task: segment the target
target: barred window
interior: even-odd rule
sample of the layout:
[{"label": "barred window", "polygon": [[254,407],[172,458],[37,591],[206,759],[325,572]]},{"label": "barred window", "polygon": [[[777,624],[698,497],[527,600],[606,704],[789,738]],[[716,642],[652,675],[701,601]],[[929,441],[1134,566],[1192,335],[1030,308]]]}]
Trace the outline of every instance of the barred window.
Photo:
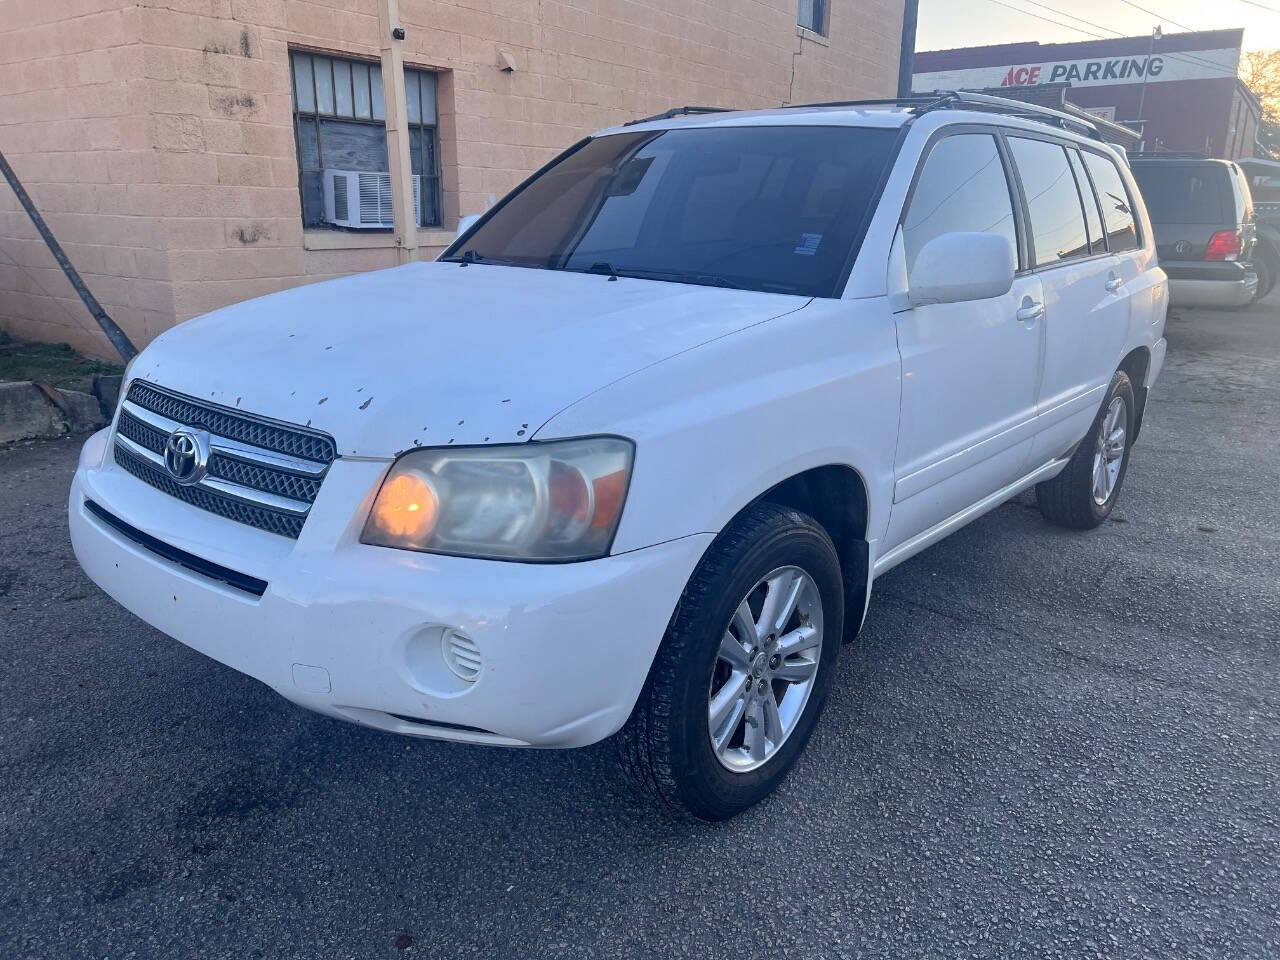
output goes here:
[{"label": "barred window", "polygon": [[[393,227],[388,150],[385,123],[385,102],[381,66],[379,62],[351,60],[299,51],[290,52],[295,132],[304,228],[387,230]],[[439,178],[435,73],[407,68],[405,72],[412,170],[418,225],[431,226],[440,224]]]},{"label": "barred window", "polygon": [[438,145],[437,140],[437,75],[433,72],[406,68],[405,74],[412,174],[420,178],[420,197],[418,205],[419,224],[423,226],[436,226],[441,225]]},{"label": "barred window", "polygon": [[798,25],[824,36],[827,34],[827,0],[798,0]]}]

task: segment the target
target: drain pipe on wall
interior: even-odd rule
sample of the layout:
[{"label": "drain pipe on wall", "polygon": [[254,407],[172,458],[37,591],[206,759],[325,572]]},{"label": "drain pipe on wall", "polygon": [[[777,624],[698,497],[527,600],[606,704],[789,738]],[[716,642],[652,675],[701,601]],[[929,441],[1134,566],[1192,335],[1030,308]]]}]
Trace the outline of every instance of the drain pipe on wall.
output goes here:
[{"label": "drain pipe on wall", "polygon": [[914,65],[914,52],[916,40],[919,0],[905,0],[904,6],[903,23],[897,93],[897,97],[908,97],[912,94]]},{"label": "drain pipe on wall", "polygon": [[126,363],[139,352],[124,332],[108,315],[69,260],[4,156],[0,151],[0,169],[52,254],[73,287],[106,336]]},{"label": "drain pipe on wall", "polygon": [[402,47],[406,35],[399,18],[399,0],[378,0],[381,66],[385,95],[385,126],[387,142],[395,235],[399,264],[406,264],[418,258],[418,212],[414,203],[410,142],[407,115],[407,97]]}]

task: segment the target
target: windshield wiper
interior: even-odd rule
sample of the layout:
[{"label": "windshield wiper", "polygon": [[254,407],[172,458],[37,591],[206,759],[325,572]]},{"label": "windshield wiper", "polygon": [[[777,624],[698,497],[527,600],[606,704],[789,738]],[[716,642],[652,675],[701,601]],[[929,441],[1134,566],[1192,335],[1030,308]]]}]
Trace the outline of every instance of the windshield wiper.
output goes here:
[{"label": "windshield wiper", "polygon": [[541,269],[546,269],[539,264],[490,256],[482,254],[473,249],[469,249],[458,255],[443,258],[438,262],[453,262],[465,266],[469,264],[478,264],[495,265]]},{"label": "windshield wiper", "polygon": [[448,262],[457,262],[464,266],[473,263],[477,263],[488,262],[488,259],[473,249],[468,249],[459,256],[452,256],[444,259]]},{"label": "windshield wiper", "polygon": [[609,275],[610,280],[616,280],[620,277],[688,283],[723,287],[735,289],[746,289],[740,285],[726,278],[714,275],[687,274],[676,271],[625,267],[618,269],[607,261],[596,261],[586,268],[560,268],[574,272]]},{"label": "windshield wiper", "polygon": [[720,275],[712,274],[689,274],[676,271],[643,270],[639,269],[635,270],[624,268],[618,275],[625,276],[634,276],[640,278],[654,279],[739,290],[751,288]]},{"label": "windshield wiper", "polygon": [[719,275],[689,275],[685,279],[691,283],[725,288],[738,290],[749,289],[743,285]]},{"label": "windshield wiper", "polygon": [[608,274],[610,282],[618,280],[618,273],[610,263],[603,261],[597,261],[590,266],[585,272],[595,274]]}]

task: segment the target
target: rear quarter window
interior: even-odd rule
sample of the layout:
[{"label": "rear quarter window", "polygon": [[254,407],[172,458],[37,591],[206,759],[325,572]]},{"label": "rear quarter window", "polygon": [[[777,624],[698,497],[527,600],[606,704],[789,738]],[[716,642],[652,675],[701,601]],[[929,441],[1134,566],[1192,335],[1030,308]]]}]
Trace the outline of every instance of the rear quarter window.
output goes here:
[{"label": "rear quarter window", "polygon": [[1234,164],[1229,164],[1230,180],[1235,204],[1236,222],[1243,223],[1253,219],[1253,205],[1251,191],[1240,168]]},{"label": "rear quarter window", "polygon": [[1114,254],[1138,249],[1140,245],[1132,199],[1114,160],[1086,150],[1083,155],[1100,203],[1110,252]]}]

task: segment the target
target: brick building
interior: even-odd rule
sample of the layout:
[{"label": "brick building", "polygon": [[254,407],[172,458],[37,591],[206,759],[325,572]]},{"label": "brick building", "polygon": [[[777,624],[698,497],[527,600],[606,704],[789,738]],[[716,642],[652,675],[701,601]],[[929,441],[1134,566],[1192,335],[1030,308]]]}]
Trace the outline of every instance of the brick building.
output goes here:
[{"label": "brick building", "polygon": [[[477,212],[586,132],[684,103],[760,107],[795,102],[893,95],[897,83],[904,0],[559,0],[5,0],[0,32],[0,146],[95,295],[137,344],[144,344],[174,323],[227,304],[299,283],[436,255],[452,237],[459,216]],[[6,186],[0,183],[0,329],[108,356],[111,352]]]}]

